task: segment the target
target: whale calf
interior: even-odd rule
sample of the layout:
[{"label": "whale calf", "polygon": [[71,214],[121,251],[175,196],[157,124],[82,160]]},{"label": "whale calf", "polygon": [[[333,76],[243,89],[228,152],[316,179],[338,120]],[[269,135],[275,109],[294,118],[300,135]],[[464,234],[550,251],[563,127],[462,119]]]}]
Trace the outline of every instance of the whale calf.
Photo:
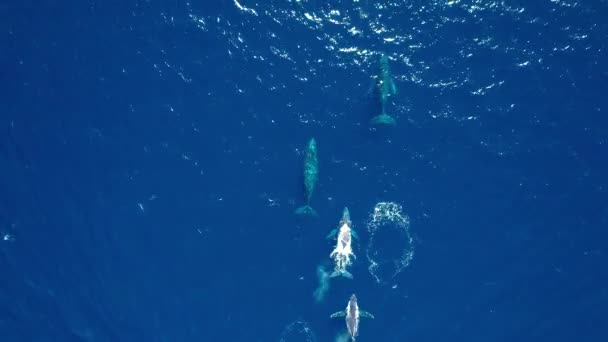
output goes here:
[{"label": "whale calf", "polygon": [[376,318],[370,313],[359,309],[356,295],[352,294],[349,300],[345,311],[339,311],[329,316],[332,318],[345,317],[345,321],[347,328],[351,341],[355,341],[356,336],[358,335],[360,319],[361,317],[372,318]]}]

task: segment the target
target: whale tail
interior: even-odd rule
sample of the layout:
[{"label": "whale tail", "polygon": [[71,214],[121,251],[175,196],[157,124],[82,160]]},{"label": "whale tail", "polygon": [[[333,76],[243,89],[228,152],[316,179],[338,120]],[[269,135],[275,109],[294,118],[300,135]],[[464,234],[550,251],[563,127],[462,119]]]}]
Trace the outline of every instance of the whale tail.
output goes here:
[{"label": "whale tail", "polygon": [[338,276],[342,276],[349,279],[353,279],[353,275],[349,272],[345,270],[334,270],[330,276],[330,278],[334,278]]},{"label": "whale tail", "polygon": [[385,113],[376,116],[371,119],[371,124],[378,125],[392,125],[390,126],[396,125],[396,120],[391,116]]},{"label": "whale tail", "polygon": [[305,205],[301,207],[300,207],[295,210],[295,214],[299,215],[308,216],[314,216],[314,217],[318,216],[317,212],[309,205]]}]

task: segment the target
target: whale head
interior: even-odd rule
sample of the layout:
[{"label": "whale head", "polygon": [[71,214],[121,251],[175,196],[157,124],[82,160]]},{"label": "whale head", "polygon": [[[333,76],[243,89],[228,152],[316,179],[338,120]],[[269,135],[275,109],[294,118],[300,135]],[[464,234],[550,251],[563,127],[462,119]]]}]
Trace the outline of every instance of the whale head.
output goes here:
[{"label": "whale head", "polygon": [[351,224],[351,222],[349,210],[346,206],[343,211],[343,215],[341,220],[340,222],[340,226],[344,225],[342,224],[347,224],[350,228]]}]

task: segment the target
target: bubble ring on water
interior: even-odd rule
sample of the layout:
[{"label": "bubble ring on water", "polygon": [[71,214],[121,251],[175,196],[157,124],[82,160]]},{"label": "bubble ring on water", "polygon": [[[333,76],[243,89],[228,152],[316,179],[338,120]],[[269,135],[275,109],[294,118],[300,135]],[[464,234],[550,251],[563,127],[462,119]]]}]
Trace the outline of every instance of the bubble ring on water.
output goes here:
[{"label": "bubble ring on water", "polygon": [[[413,258],[414,252],[414,248],[413,239],[409,231],[410,221],[407,214],[403,214],[401,205],[393,202],[379,202],[375,206],[367,224],[367,228],[369,235],[369,240],[366,251],[367,258],[370,263],[368,270],[378,283],[386,283],[392,280],[404,269],[408,266]],[[402,251],[398,257],[386,258],[382,259],[381,255],[382,250],[380,246],[377,246],[377,233],[389,227],[395,229],[402,237],[397,242],[404,245],[399,247]]]}]

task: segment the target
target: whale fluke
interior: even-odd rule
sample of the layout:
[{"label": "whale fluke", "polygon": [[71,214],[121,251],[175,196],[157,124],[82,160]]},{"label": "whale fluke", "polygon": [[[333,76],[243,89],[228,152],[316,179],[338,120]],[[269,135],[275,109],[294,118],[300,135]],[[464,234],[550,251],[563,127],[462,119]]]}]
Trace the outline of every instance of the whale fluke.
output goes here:
[{"label": "whale fluke", "polygon": [[396,125],[396,121],[394,118],[387,114],[383,113],[372,118],[370,122],[375,125],[388,125],[392,126]]},{"label": "whale fluke", "polygon": [[309,216],[314,216],[314,217],[318,216],[317,212],[309,205],[305,205],[305,206],[300,207],[295,210],[295,214]]},{"label": "whale fluke", "polygon": [[342,276],[349,279],[353,279],[353,275],[349,272],[346,270],[334,270],[330,276],[330,278],[334,278],[340,276]]}]

